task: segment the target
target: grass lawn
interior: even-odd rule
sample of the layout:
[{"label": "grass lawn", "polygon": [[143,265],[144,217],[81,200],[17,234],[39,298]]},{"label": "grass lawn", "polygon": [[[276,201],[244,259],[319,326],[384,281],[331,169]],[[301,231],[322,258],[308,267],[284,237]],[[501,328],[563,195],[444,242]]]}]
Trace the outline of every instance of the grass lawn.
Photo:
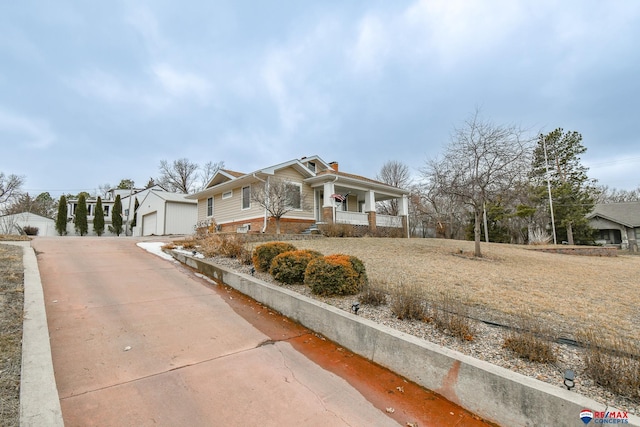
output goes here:
[{"label": "grass lawn", "polygon": [[23,276],[22,247],[4,245],[0,245],[0,426],[17,426],[19,422],[19,398],[21,363],[21,348],[23,313]]},{"label": "grass lawn", "polygon": [[316,249],[324,254],[341,253],[357,256],[365,263],[369,277],[375,283],[381,283],[387,288],[409,284],[418,285],[425,290],[427,298],[446,292],[469,306],[473,315],[488,320],[503,320],[513,314],[529,310],[564,337],[575,338],[575,334],[590,329],[613,337],[640,342],[640,335],[637,328],[640,323],[640,256],[622,253],[616,257],[597,257],[556,254],[533,251],[529,246],[482,243],[483,258],[475,259],[469,255],[473,250],[473,242],[438,239],[331,238],[292,242],[300,249]]}]

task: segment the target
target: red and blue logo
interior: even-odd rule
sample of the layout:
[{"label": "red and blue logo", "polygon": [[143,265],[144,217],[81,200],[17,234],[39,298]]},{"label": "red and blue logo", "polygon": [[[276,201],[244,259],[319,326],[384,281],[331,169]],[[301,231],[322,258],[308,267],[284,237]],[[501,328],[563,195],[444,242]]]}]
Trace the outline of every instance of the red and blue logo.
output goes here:
[{"label": "red and blue logo", "polygon": [[594,411],[587,409],[583,409],[580,413],[580,418],[584,423],[585,425],[590,423],[593,420],[595,424],[629,424],[628,412],[624,411]]},{"label": "red and blue logo", "polygon": [[583,409],[580,413],[580,418],[584,423],[585,425],[590,423],[593,418],[594,415],[592,411],[588,409]]}]

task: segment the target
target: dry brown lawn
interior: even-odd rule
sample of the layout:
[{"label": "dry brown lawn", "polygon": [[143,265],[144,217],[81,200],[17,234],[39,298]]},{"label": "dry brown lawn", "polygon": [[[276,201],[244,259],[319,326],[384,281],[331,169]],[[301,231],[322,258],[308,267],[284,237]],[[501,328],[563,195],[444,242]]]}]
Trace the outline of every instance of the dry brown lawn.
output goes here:
[{"label": "dry brown lawn", "polygon": [[483,259],[475,259],[469,255],[473,249],[473,242],[433,239],[328,238],[315,240],[293,242],[299,249],[316,249],[324,254],[341,253],[357,256],[365,263],[369,277],[375,283],[383,283],[389,288],[411,284],[417,284],[426,291],[427,298],[448,292],[454,297],[471,308],[473,315],[485,320],[508,321],[510,315],[530,310],[564,337],[575,338],[576,334],[591,328],[598,333],[639,342],[640,308],[640,256],[622,253],[616,257],[600,257],[554,254],[535,251],[530,247],[502,244],[482,243]]}]

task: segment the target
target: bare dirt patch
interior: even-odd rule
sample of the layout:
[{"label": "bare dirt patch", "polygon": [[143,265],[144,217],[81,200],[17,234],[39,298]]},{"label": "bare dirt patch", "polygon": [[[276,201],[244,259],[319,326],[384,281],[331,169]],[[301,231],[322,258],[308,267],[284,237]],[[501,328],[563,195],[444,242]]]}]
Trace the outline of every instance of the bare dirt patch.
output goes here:
[{"label": "bare dirt patch", "polygon": [[0,426],[19,426],[19,403],[21,360],[21,349],[23,314],[23,302],[24,298],[23,285],[22,247],[0,245]]}]

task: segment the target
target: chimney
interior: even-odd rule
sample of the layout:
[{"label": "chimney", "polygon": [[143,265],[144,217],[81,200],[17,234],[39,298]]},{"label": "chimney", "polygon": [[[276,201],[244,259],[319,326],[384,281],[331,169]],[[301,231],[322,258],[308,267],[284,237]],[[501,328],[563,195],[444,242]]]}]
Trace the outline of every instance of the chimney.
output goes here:
[{"label": "chimney", "polygon": [[329,164],[335,172],[338,172],[339,168],[339,163],[334,161],[332,162],[329,163]]}]

